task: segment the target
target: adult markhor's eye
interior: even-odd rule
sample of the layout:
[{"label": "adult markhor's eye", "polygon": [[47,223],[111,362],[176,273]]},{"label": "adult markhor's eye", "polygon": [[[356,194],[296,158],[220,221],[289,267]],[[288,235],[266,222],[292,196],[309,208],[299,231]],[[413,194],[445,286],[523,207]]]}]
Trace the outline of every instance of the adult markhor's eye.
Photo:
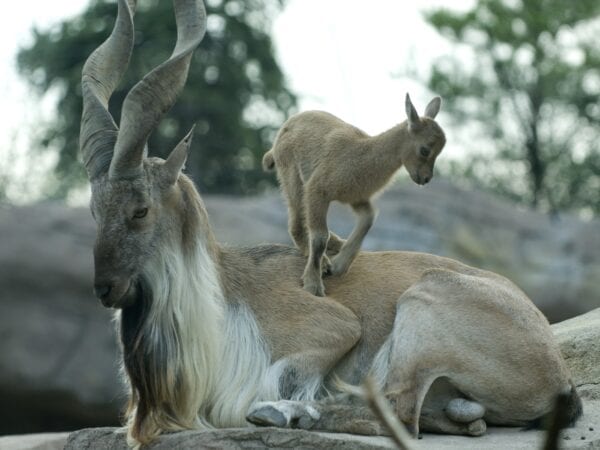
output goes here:
[{"label": "adult markhor's eye", "polygon": [[148,209],[149,208],[141,208],[135,211],[133,216],[135,219],[139,219],[143,218],[147,215]]},{"label": "adult markhor's eye", "polygon": [[430,149],[429,149],[425,147],[420,147],[419,153],[421,157],[427,158],[430,154]]}]

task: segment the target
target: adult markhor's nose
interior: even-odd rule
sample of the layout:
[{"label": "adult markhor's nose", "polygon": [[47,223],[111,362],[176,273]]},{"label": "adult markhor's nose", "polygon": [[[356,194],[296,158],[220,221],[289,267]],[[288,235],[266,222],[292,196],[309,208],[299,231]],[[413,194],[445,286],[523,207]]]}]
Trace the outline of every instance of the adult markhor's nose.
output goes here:
[{"label": "adult markhor's nose", "polygon": [[94,287],[94,292],[97,298],[101,300],[107,299],[105,298],[109,296],[111,290],[111,286],[107,284],[95,284]]}]

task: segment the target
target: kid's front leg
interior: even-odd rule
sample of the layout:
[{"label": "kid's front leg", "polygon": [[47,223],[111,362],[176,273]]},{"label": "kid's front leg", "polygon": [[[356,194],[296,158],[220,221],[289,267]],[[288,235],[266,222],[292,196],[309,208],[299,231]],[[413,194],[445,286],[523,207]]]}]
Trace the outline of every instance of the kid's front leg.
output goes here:
[{"label": "kid's front leg", "polygon": [[376,215],[376,211],[372,204],[368,201],[352,204],[352,207],[358,218],[357,224],[348,239],[342,247],[338,254],[332,259],[330,271],[331,275],[338,276],[344,274],[348,269],[358,253],[365,237],[372,225]]}]

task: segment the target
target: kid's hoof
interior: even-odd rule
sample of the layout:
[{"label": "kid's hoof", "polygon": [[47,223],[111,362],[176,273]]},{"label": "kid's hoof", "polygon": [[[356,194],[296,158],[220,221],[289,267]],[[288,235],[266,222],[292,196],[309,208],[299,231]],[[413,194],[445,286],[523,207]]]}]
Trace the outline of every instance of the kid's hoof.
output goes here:
[{"label": "kid's hoof", "polygon": [[322,270],[322,275],[324,276],[331,275],[332,265],[331,261],[330,260],[327,256],[323,256],[321,264]]},{"label": "kid's hoof", "polygon": [[284,414],[271,405],[267,405],[259,408],[256,410],[251,412],[247,415],[246,420],[258,426],[273,426],[282,428],[288,426],[288,421]]},{"label": "kid's hoof", "polygon": [[332,264],[329,274],[333,276],[340,276],[346,273],[347,272],[347,268],[339,265],[336,265],[334,261]]},{"label": "kid's hoof", "polygon": [[337,256],[337,257],[333,258],[332,262],[331,263],[330,274],[333,276],[340,276],[346,273],[348,269],[348,265]]},{"label": "kid's hoof", "polygon": [[321,277],[316,278],[316,280],[311,277],[305,276],[307,277],[303,277],[303,288],[308,292],[316,296],[322,297],[325,296],[325,291],[323,283]]},{"label": "kid's hoof", "polygon": [[321,283],[320,285],[312,284],[305,284],[304,287],[305,290],[315,296],[321,297],[325,297],[325,292],[323,284]]}]

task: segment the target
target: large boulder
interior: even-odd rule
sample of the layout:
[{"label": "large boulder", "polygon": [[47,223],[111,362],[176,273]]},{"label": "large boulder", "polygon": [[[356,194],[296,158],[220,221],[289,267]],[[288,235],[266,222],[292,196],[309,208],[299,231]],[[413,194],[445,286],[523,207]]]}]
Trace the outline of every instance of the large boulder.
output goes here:
[{"label": "large boulder", "polygon": [[[570,369],[574,382],[582,396],[587,399],[600,400],[600,307],[586,314],[555,324],[552,328],[566,362]],[[598,424],[600,429],[600,420]]]},{"label": "large boulder", "polygon": [[[124,400],[124,391],[118,375],[119,355],[110,312],[100,306],[92,294],[94,223],[87,208],[70,208],[58,203],[44,203],[30,206],[0,206],[0,299],[2,306],[0,323],[0,434],[75,429],[88,426],[115,425]],[[585,222],[569,216],[554,218],[522,209],[487,194],[465,190],[436,180],[424,189],[408,183],[391,189],[378,200],[380,214],[363,247],[370,250],[397,249],[425,251],[448,256],[507,275],[526,291],[545,314],[554,321],[580,314],[600,305],[600,221]],[[289,243],[286,208],[279,194],[275,192],[263,196],[244,198],[213,196],[204,197],[213,227],[220,241],[234,245],[249,245],[264,242]],[[347,207],[334,205],[330,214],[330,226],[343,235],[348,234],[355,222]]]},{"label": "large boulder", "polygon": [[[271,428],[250,428],[246,429],[226,429],[199,431],[188,431],[161,436],[156,442],[144,448],[148,450],[168,450],[172,449],[189,450],[204,448],[250,449],[323,449],[372,450],[395,449],[394,443],[388,437],[373,437]],[[518,428],[489,428],[487,434],[478,438],[469,437],[426,434],[415,444],[415,448],[431,450],[535,450],[543,448],[545,432],[532,430],[524,432]],[[588,413],[575,427],[562,432],[559,448],[573,450],[600,449],[600,402],[587,405]],[[99,450],[128,450],[124,434],[112,428],[98,428],[81,430],[70,434],[64,450],[94,449]]]},{"label": "large boulder", "polygon": [[1,207],[0,212],[0,286],[2,309],[0,322],[0,434],[40,431],[61,431],[102,424],[118,424],[118,417],[124,396],[117,373],[119,361],[110,312],[100,306],[91,293],[92,279],[92,246],[94,238],[94,227],[85,211],[48,203],[29,207]]},{"label": "large boulder", "polygon": [[61,433],[45,433],[20,435],[0,436],[0,449],[5,450],[63,450],[66,444],[69,435],[66,431]]}]

